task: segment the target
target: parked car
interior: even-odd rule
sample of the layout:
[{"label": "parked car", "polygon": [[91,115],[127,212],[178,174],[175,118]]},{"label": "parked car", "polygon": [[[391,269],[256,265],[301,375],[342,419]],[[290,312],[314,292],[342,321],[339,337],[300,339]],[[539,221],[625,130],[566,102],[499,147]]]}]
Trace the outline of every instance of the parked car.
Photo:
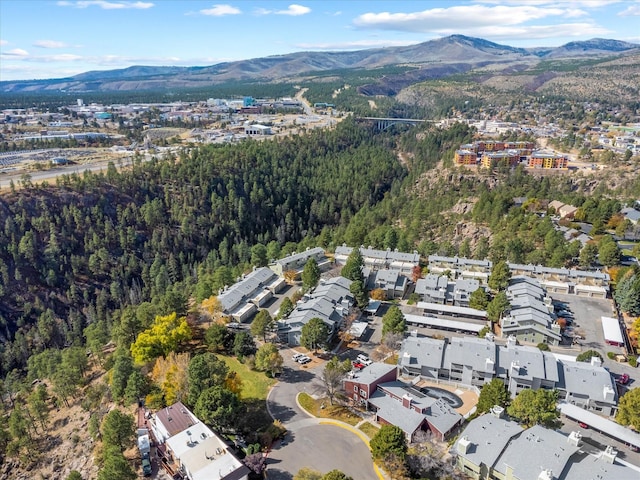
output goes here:
[{"label": "parked car", "polygon": [[353,361],[352,364],[353,368],[360,370],[364,368],[365,366],[366,365],[362,363],[357,361]]},{"label": "parked car", "polygon": [[292,356],[292,360],[297,362],[298,360],[306,355],[300,353],[296,353]]},{"label": "parked car", "polygon": [[308,363],[311,362],[311,358],[305,355],[304,355],[299,358],[298,358],[297,362],[303,365]]},{"label": "parked car", "polygon": [[227,327],[230,329],[239,329],[241,328],[241,324],[237,322],[231,322],[227,324]]},{"label": "parked car", "polygon": [[586,429],[588,429],[589,428],[587,424],[583,422],[578,422],[578,424],[581,428]]},{"label": "parked car", "polygon": [[150,476],[152,473],[152,468],[148,452],[147,452],[143,455],[142,462],[142,468],[144,476]]},{"label": "parked car", "polygon": [[624,373],[623,372],[616,380],[616,381],[618,384],[625,385],[629,382],[630,378],[628,374]]},{"label": "parked car", "polygon": [[[356,358],[356,362],[357,361],[366,365],[368,365],[372,362],[371,361],[367,355],[363,354],[359,354]],[[370,363],[367,363],[368,362]]]}]

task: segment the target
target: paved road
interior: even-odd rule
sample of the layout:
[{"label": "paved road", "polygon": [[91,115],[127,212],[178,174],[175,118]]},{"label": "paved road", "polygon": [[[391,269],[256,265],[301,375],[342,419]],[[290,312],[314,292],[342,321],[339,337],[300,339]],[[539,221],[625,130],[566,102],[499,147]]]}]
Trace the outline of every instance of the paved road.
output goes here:
[{"label": "paved road", "polygon": [[380,480],[374,470],[369,449],[360,437],[348,429],[333,425],[321,424],[319,419],[311,417],[300,409],[295,401],[299,392],[305,392],[313,395],[322,394],[322,384],[316,377],[324,366],[319,366],[314,369],[304,369],[290,360],[289,350],[282,350],[282,354],[285,358],[285,367],[279,383],[272,389],[267,400],[269,410],[273,417],[283,422],[288,431],[284,445],[277,444],[269,455],[267,473],[269,480],[290,480],[303,467],[309,467],[324,473],[336,468],[358,480]]}]

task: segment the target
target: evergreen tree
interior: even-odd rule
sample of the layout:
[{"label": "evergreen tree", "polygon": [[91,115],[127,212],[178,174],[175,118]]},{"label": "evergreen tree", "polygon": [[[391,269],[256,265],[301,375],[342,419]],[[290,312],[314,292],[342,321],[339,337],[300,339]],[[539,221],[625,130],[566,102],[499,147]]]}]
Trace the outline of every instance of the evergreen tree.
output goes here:
[{"label": "evergreen tree", "polygon": [[490,288],[496,291],[501,291],[506,289],[508,285],[509,281],[511,277],[511,272],[505,260],[501,260],[493,264],[491,273],[488,280],[488,284]]},{"label": "evergreen tree", "polygon": [[311,319],[302,327],[300,343],[306,348],[312,350],[317,351],[319,347],[326,344],[329,331],[328,326],[321,319],[316,317]]},{"label": "evergreen tree", "polygon": [[389,309],[385,314],[382,319],[382,335],[384,336],[389,333],[403,334],[407,329],[407,328],[404,316],[401,310],[397,306],[393,305]]},{"label": "evergreen tree", "polygon": [[344,266],[341,271],[341,276],[353,281],[364,281],[363,276],[362,269],[364,265],[364,261],[359,248],[354,247],[352,251],[348,257]]},{"label": "evergreen tree", "polygon": [[484,384],[481,390],[477,406],[477,413],[483,413],[489,411],[494,406],[506,407],[510,399],[509,393],[503,381],[497,378],[493,378],[489,383]]},{"label": "evergreen tree", "polygon": [[306,262],[301,276],[302,278],[303,287],[307,290],[309,290],[313,288],[317,285],[320,278],[320,271],[317,263],[314,258],[308,258],[310,259]]}]

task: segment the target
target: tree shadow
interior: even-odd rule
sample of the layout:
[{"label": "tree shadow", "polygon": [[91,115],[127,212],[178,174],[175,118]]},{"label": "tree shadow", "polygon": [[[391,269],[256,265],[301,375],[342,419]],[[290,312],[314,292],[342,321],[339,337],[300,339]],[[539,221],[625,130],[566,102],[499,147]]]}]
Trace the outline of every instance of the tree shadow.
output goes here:
[{"label": "tree shadow", "polygon": [[292,368],[284,366],[280,378],[288,383],[308,383],[316,376],[310,372],[305,370]]},{"label": "tree shadow", "polygon": [[284,471],[277,468],[271,468],[270,464],[272,459],[267,459],[267,473],[269,480],[293,480],[293,475],[289,472]]},{"label": "tree shadow", "polygon": [[273,402],[270,402],[270,411],[274,418],[284,423],[288,422],[290,420],[297,415],[297,412],[288,406]]}]

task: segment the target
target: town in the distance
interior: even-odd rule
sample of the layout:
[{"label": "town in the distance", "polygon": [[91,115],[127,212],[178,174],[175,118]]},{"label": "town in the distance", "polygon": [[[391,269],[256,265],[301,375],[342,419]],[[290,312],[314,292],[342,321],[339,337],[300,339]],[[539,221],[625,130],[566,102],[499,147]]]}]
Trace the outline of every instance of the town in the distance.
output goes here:
[{"label": "town in the distance", "polygon": [[[423,69],[446,69],[434,60],[409,67],[402,62],[356,70],[329,68],[261,84],[253,79],[194,90],[118,92],[17,87],[0,97],[0,410],[0,479],[127,480],[143,477],[164,480],[467,480],[628,480],[640,478],[640,378],[637,370],[640,326],[640,104],[628,78],[638,78],[638,45],[625,44],[613,53],[596,41],[597,53],[539,60],[545,54],[505,50],[486,64],[427,76]],[[474,45],[484,56],[487,41],[454,35],[446,45]]]}]

